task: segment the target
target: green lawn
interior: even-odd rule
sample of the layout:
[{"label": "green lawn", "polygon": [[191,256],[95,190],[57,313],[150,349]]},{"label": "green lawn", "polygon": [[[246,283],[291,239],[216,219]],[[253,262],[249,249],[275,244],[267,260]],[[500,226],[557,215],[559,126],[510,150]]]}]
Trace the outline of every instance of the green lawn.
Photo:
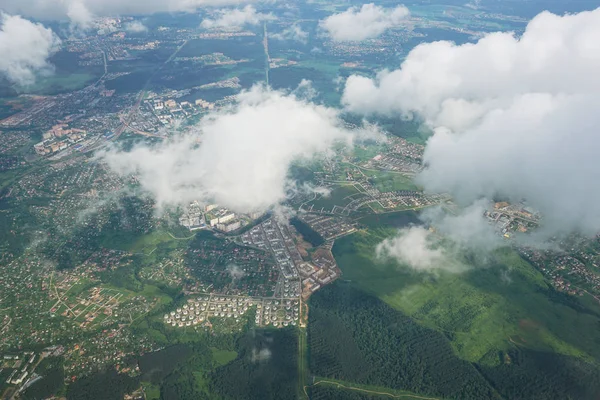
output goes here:
[{"label": "green lawn", "polygon": [[149,382],[142,382],[142,385],[144,389],[145,397],[146,400],[159,400],[160,398],[160,387]]},{"label": "green lawn", "polygon": [[362,146],[357,146],[353,149],[353,153],[354,157],[356,157],[361,161],[367,161],[371,159],[382,152],[383,150],[382,146],[372,145],[360,145]]},{"label": "green lawn", "polygon": [[219,349],[213,347],[212,349],[211,347],[213,363],[215,364],[215,367],[223,366],[236,359],[238,352]]},{"label": "green lawn", "polygon": [[145,284],[143,290],[140,294],[145,297],[150,299],[153,298],[158,298],[158,305],[163,305],[168,304],[172,302],[172,298],[167,294],[154,285]]}]

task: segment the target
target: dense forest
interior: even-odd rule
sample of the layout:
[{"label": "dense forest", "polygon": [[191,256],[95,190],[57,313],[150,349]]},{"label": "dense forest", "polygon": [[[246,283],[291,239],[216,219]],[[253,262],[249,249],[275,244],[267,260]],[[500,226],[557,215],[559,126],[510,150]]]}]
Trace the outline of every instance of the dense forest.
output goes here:
[{"label": "dense forest", "polygon": [[138,359],[138,365],[142,374],[141,377],[143,381],[149,382],[158,385],[182,363],[188,359],[193,354],[189,345],[178,344],[164,349],[160,351],[145,354]]},{"label": "dense forest", "polygon": [[[177,363],[172,365],[176,367],[171,372],[164,369],[166,376],[160,383],[160,398],[165,400],[186,399],[202,399],[207,398],[208,394],[204,392],[198,382],[203,379],[205,375],[211,368],[211,351],[205,344],[200,343],[190,346],[190,352],[185,361],[181,360]],[[163,369],[169,363],[168,357],[161,356]]]},{"label": "dense forest", "polygon": [[324,238],[317,232],[313,230],[310,226],[298,218],[294,217],[290,219],[290,222],[303,237],[307,241],[314,247],[317,247],[321,245],[325,242]]},{"label": "dense forest", "polygon": [[68,386],[67,399],[72,400],[122,400],[126,394],[130,393],[139,388],[139,379],[123,374],[119,374],[114,368],[110,370],[94,374],[77,380]]},{"label": "dense forest", "polygon": [[[135,379],[143,385],[152,385],[160,390],[160,398],[164,400],[189,399],[197,400],[218,398],[235,400],[252,399],[266,400],[271,399],[296,399],[298,394],[298,364],[297,355],[298,349],[297,332],[292,328],[279,330],[250,330],[229,335],[200,335],[195,342],[171,346],[159,351],[143,355],[136,359],[141,375]],[[92,375],[95,382],[103,382],[105,373]],[[95,385],[87,384],[77,393],[81,399],[85,389],[92,389]],[[100,399],[104,397],[93,397],[92,393],[87,390],[88,399]]]},{"label": "dense forest", "polygon": [[386,387],[442,397],[466,399],[499,398],[494,390],[471,364],[456,357],[447,338],[437,331],[424,328],[378,299],[359,290],[346,283],[339,282],[324,290],[318,292],[312,297],[308,323],[310,368],[314,375],[364,384]]},{"label": "dense forest", "polygon": [[480,371],[501,394],[504,398],[519,400],[530,399],[534,400],[557,399],[598,399],[600,395],[600,375],[598,367],[578,359],[549,352],[536,351],[525,349],[515,349],[507,353],[499,355],[508,361],[496,367],[479,367]]},{"label": "dense forest", "polygon": [[[311,371],[315,376],[407,391],[444,398],[475,399],[597,399],[600,394],[600,373],[597,365],[573,357],[569,357],[547,351],[534,351],[516,346],[509,352],[492,352],[487,356],[501,361],[494,363],[473,364],[458,358],[453,351],[448,337],[438,331],[426,328],[374,297],[344,282],[338,282],[326,289],[318,292],[311,299],[308,330],[309,336],[309,359]],[[329,388],[310,388],[317,398],[341,398]]]},{"label": "dense forest", "polygon": [[271,399],[276,400],[297,399],[298,395],[298,342],[296,330],[290,328],[281,330],[249,332],[240,342],[238,347],[239,357],[231,363],[217,369],[212,375],[212,389],[227,399],[244,400],[267,400]]},{"label": "dense forest", "polygon": [[22,398],[27,400],[44,399],[58,393],[64,389],[64,378],[63,359],[60,357],[49,357],[41,361],[35,373],[43,377],[37,381],[26,390],[23,393]]}]

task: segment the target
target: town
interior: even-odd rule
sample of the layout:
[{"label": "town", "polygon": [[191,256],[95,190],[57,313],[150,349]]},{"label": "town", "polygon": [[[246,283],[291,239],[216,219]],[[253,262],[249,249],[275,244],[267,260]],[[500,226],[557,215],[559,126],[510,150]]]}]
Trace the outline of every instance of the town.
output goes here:
[{"label": "town", "polygon": [[[422,216],[432,209],[458,215],[460,202],[447,193],[429,193],[421,179],[429,155],[425,150],[434,129],[418,115],[356,115],[344,106],[344,82],[349,76],[380,77],[403,64],[410,50],[423,43],[451,39],[455,48],[485,36],[503,26],[517,40],[524,31],[525,18],[482,9],[479,0],[461,6],[418,5],[398,28],[364,40],[336,40],[323,34],[322,16],[351,6],[313,1],[287,4],[256,4],[256,9],[237,7],[236,11],[256,14],[256,21],[232,29],[202,27],[202,20],[220,17],[221,9],[209,8],[193,15],[176,12],[133,17],[94,17],[90,28],[81,32],[67,21],[56,22],[61,38],[35,83],[22,88],[4,79],[0,106],[0,399],[69,398],[68,388],[93,377],[114,373],[121,381],[131,378],[136,386],[121,397],[130,399],[207,398],[215,382],[230,387],[220,373],[236,371],[269,372],[261,387],[284,385],[275,369],[294,369],[294,396],[329,399],[329,388],[344,398],[353,390],[367,391],[380,386],[368,364],[374,359],[386,359],[385,371],[409,371],[392,377],[395,390],[377,395],[447,398],[416,378],[447,381],[448,375],[435,375],[427,364],[431,354],[442,354],[449,370],[466,365],[467,387],[494,381],[490,375],[535,364],[527,356],[557,350],[561,358],[537,364],[582,366],[575,375],[585,375],[591,358],[560,329],[544,323],[545,314],[577,312],[570,322],[594,318],[594,312],[583,311],[588,303],[600,304],[600,236],[588,237],[574,233],[552,238],[542,246],[524,246],[520,239],[533,237],[544,225],[544,215],[524,200],[509,201],[498,195],[479,215],[492,229],[501,249],[488,258],[501,261],[513,257],[535,276],[536,294],[552,307],[532,316],[521,304],[509,309],[511,289],[511,266],[465,269],[464,275],[448,270],[409,268],[404,261],[380,259],[378,246],[406,227],[394,220],[405,218],[441,238],[440,248],[426,249],[443,256],[446,243],[453,249],[452,237],[445,237]],[[156,181],[159,192],[166,183],[194,193],[164,204],[145,186],[142,171],[108,163],[106,155],[144,147],[152,153],[194,132],[193,148],[206,145],[205,124],[241,109],[239,99],[255,90],[288,98],[299,107],[316,108],[355,138],[353,143],[342,139],[310,157],[281,155],[287,162],[284,193],[276,204],[249,211],[205,194],[191,183]],[[495,317],[503,323],[487,344],[461,341],[473,326],[492,326]],[[145,372],[140,359],[177,348],[183,354]],[[406,336],[411,352],[396,356],[378,353],[371,342],[404,352]],[[49,378],[59,383],[51,394],[29,396],[32,388],[45,386]],[[476,292],[475,303],[461,304],[455,291]],[[340,354],[358,363],[354,371],[339,364]],[[264,145],[243,150],[270,159]],[[345,374],[357,372],[359,379],[345,381]],[[198,396],[186,397],[177,390],[189,390]],[[190,383],[175,376],[183,370]],[[422,368],[415,375],[406,365]],[[478,257],[465,250],[462,258]],[[246,134],[245,125],[232,128]],[[558,375],[544,370],[551,381]],[[278,351],[290,346],[293,354]]]}]

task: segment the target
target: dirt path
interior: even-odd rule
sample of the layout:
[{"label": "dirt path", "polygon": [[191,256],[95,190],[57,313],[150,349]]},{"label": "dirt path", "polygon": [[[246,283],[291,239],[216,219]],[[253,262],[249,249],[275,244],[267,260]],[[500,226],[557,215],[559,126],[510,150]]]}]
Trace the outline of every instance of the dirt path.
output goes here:
[{"label": "dirt path", "polygon": [[438,400],[437,398],[418,396],[419,395],[403,394],[395,394],[387,392],[382,392],[369,390],[356,387],[348,386],[342,384],[334,381],[320,380],[311,385],[304,387],[304,392],[309,399],[307,391],[306,392],[307,387],[316,386],[323,383],[337,386],[339,388],[345,388],[343,389],[358,391],[370,394],[374,394],[378,395],[387,396],[391,398],[399,398],[397,399],[406,398],[412,398],[426,400]]}]

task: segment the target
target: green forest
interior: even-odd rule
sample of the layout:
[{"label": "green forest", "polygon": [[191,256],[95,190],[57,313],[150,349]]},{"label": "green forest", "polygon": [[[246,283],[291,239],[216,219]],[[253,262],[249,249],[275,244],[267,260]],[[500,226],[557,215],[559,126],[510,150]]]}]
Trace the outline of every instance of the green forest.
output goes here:
[{"label": "green forest", "polygon": [[193,341],[169,346],[162,350],[130,358],[125,364],[140,371],[133,376],[117,372],[114,368],[96,372],[77,380],[65,387],[62,358],[52,357],[44,360],[38,371],[44,376],[22,394],[23,399],[43,399],[55,394],[61,394],[70,400],[97,400],[120,399],[143,386],[147,400],[195,399],[252,400],[282,400],[298,398],[298,349],[297,330],[291,329],[261,330],[251,329],[231,335],[196,335]]},{"label": "green forest", "polygon": [[456,357],[448,340],[442,333],[421,326],[376,298],[354,288],[346,283],[336,283],[326,290],[318,292],[312,297],[308,328],[309,336],[309,358],[311,372],[318,376],[365,384],[405,390],[413,392],[449,398],[474,399],[500,399],[494,390],[470,363]]},{"label": "green forest", "polygon": [[314,247],[317,247],[321,245],[325,242],[324,238],[317,232],[314,230],[307,224],[298,218],[294,217],[290,219],[290,222],[303,237],[307,241]]},{"label": "green forest", "polygon": [[[495,351],[485,356],[481,363],[473,363],[460,359],[453,350],[450,337],[439,331],[423,327],[411,318],[375,297],[346,282],[337,282],[325,290],[317,292],[311,299],[308,330],[309,334],[309,359],[311,373],[319,377],[412,392],[437,398],[460,399],[547,399],[552,398],[595,399],[600,391],[600,371],[595,363],[546,351],[537,351],[515,346],[509,351]],[[328,398],[331,388],[311,388],[316,398]],[[336,392],[331,398],[347,398]]]}]

